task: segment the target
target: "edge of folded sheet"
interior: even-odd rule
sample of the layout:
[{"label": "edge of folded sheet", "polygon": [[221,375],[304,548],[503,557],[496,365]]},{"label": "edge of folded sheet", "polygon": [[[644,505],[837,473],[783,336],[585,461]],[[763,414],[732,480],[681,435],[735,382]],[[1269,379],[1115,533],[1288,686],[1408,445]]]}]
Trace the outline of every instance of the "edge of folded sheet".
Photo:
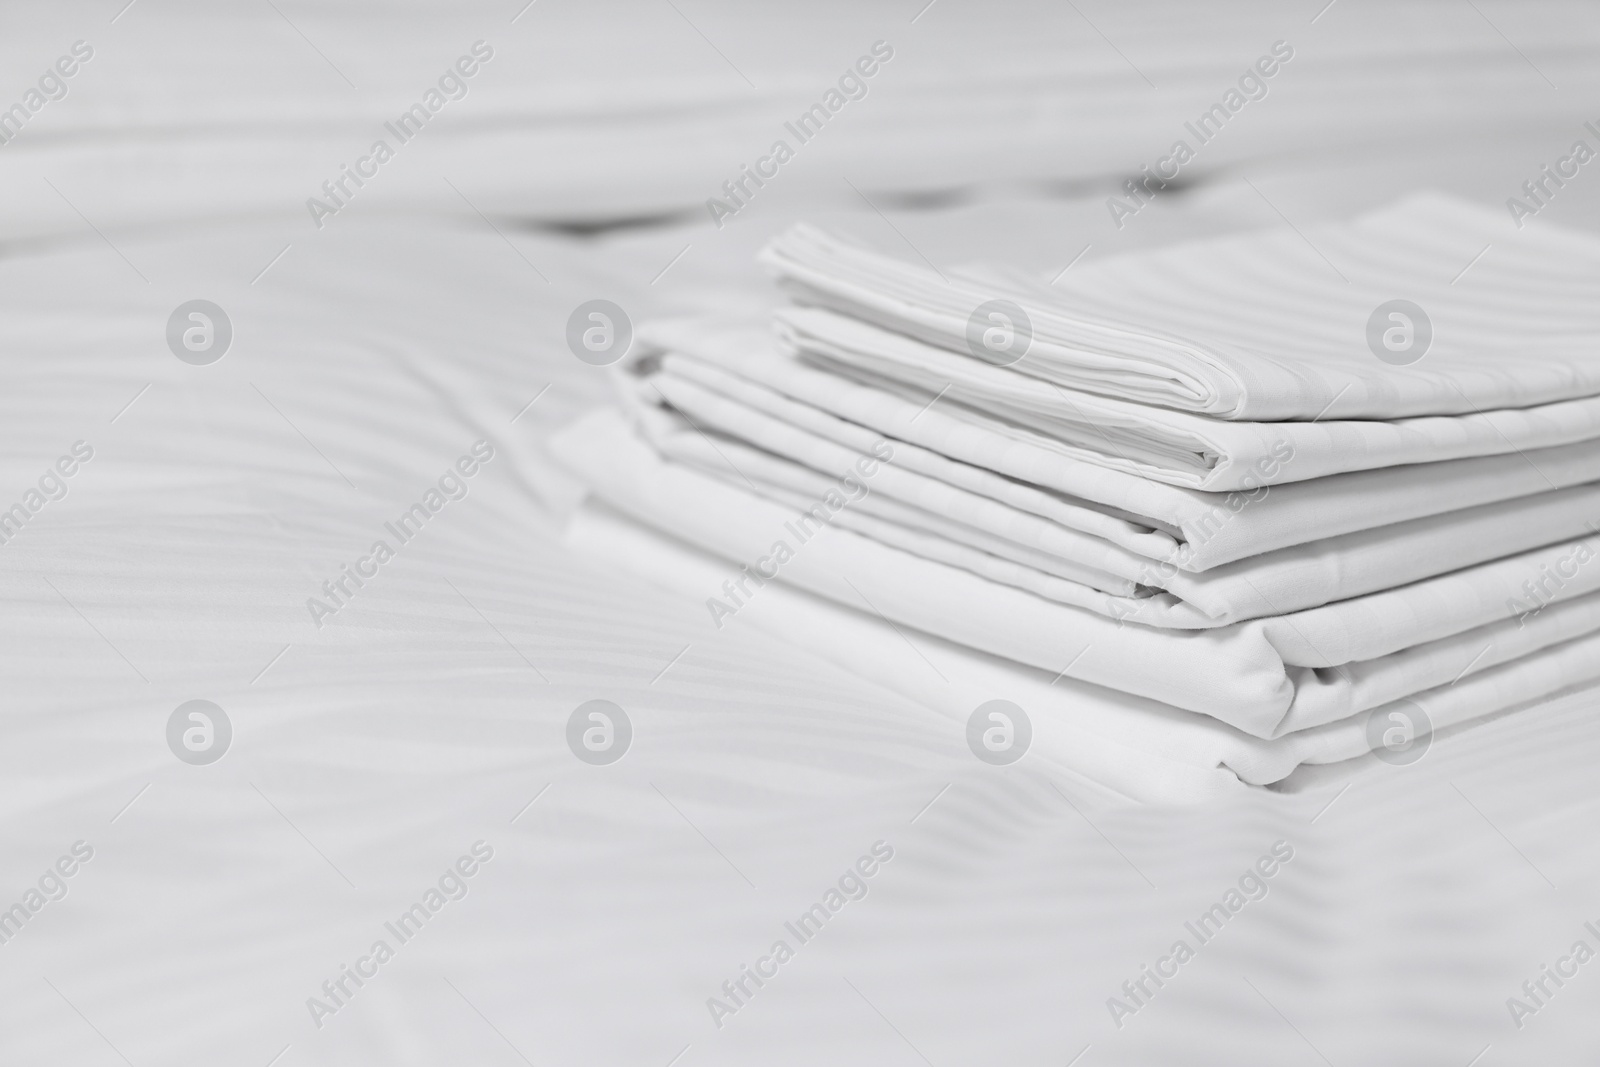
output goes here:
[{"label": "edge of folded sheet", "polygon": [[[1120,740],[1071,722],[1058,705],[1034,716],[1037,759],[1112,797],[1137,803],[1196,804],[1258,790],[1290,794],[1317,792],[1386,766],[1372,751],[1321,761],[1309,757],[1275,779],[1249,783],[1220,755],[1229,746],[1170,739],[1174,750],[1191,749],[1199,759],[1185,760]],[[952,722],[963,723],[967,708],[1006,690],[1006,683],[985,687],[976,699],[959,671],[966,665],[1014,680],[1012,694],[1038,708],[1025,694],[1041,692],[1031,677],[1040,673],[915,630],[919,640],[935,644],[945,667],[958,677],[936,686],[925,672],[895,673],[885,667],[886,652],[899,654],[898,639],[911,653],[922,655],[901,631],[862,613],[795,588],[774,584],[762,593],[760,610],[740,613],[757,629],[808,652],[869,683],[909,699]],[[571,549],[616,564],[662,588],[694,597],[727,569],[719,558],[626,516],[591,496],[568,519],[562,541]],[[1477,728],[1544,706],[1562,707],[1600,694],[1600,678],[1569,683],[1490,712],[1460,720],[1440,722],[1431,732],[1435,743],[1446,743]],[[1087,701],[1117,696],[1089,683],[1057,678],[1048,685],[1069,707],[1074,694]],[[1226,734],[1244,746],[1236,757],[1264,744],[1212,720],[1201,727],[1204,732]],[[1180,723],[1193,713],[1170,708]],[[1348,722],[1322,729],[1348,730]]]},{"label": "edge of folded sheet", "polygon": [[[1075,343],[1034,337],[1035,347],[1079,371],[1062,376],[1015,368],[1022,375],[1083,390],[1089,394],[1184,412],[1222,421],[1292,420],[1303,418],[1272,406],[1253,414],[1250,382],[1223,353],[1199,337],[1154,326],[1099,318],[1091,306],[1065,307],[1053,285],[1015,271],[993,269],[941,272],[936,281],[917,263],[805,223],[795,224],[766,244],[756,259],[800,305],[833,312],[963,356],[962,332],[971,328],[950,306],[970,307],[988,293],[1038,302],[1036,326],[1054,319],[1063,337],[1076,330],[1109,331],[1155,348],[1142,377],[1153,396],[1135,387],[1108,391],[1091,384],[1107,359],[1116,362],[1088,342]],[[1483,204],[1435,190],[1419,190],[1353,216],[1320,224],[1316,229],[1339,227],[1358,235],[1398,221],[1402,230],[1430,227],[1441,234],[1465,230],[1488,235],[1499,232],[1504,220]],[[1365,419],[1464,415],[1498,407],[1530,407],[1571,398],[1553,379],[1537,401],[1504,405],[1490,403],[1438,406],[1438,397],[1391,415],[1363,408],[1343,417]],[[1592,262],[1600,261],[1600,242],[1587,233],[1554,228],[1527,237],[1545,249]],[[1159,255],[1183,254],[1196,248],[1223,249],[1281,234],[1268,226],[1225,235],[1202,237],[1162,246]],[[1101,258],[1102,265],[1150,256],[1153,250],[1141,249]],[[1349,389],[1349,384],[1310,420],[1319,422]],[[941,284],[951,299],[943,307],[936,296]],[[1266,360],[1282,376],[1288,365]],[[1180,381],[1189,381],[1194,389],[1176,389]],[[1179,393],[1189,396],[1190,403],[1177,403]],[[1120,358],[1138,360],[1130,351]]]},{"label": "edge of folded sheet", "polygon": [[[775,638],[793,644],[867,682],[911,700],[951,722],[963,724],[970,710],[949,681],[916,688],[885,678],[884,657],[876,652],[899,640],[889,625],[804,591],[772,583],[740,613],[752,626]],[[1057,716],[1033,715],[1035,744],[1029,755],[1123,800],[1140,803],[1194,804],[1252,789],[1221,764],[1202,766],[1138,748],[1072,725]],[[727,569],[716,556],[630,518],[591,495],[570,517],[562,540],[567,547],[630,571],[662,588],[692,596],[714,587]],[[671,569],[655,569],[644,563],[646,557],[671,560]],[[944,645],[949,643],[930,635],[919,635]],[[972,708],[995,694],[972,701]]]},{"label": "edge of folded sheet", "polygon": [[[1335,762],[1361,750],[1355,744],[1360,731],[1353,733],[1349,722],[1329,719],[1294,732],[1295,743],[1282,750],[1264,734],[1226,725],[1228,713],[1214,710],[1198,717],[1211,725],[1202,728],[1191,718],[1193,705],[1128,693],[1126,685],[1107,677],[1100,685],[1089,684],[1082,671],[1076,672],[1071,685],[1052,689],[1060,674],[1046,687],[1033,677],[1041,671],[1044,677],[1055,673],[1054,667],[1027,667],[1028,660],[994,650],[986,653],[989,644],[968,627],[959,635],[939,637],[902,616],[902,622],[932,641],[939,641],[945,655],[975,664],[972,672],[992,679],[1000,674],[991,664],[1003,662],[1016,675],[1004,674],[1008,682],[1029,690],[1043,705],[1058,706],[1061,692],[1082,682],[1087,693],[1116,692],[1119,698],[1102,708],[1103,699],[1085,695],[1096,709],[1085,721],[1109,714],[1115,719],[1131,709],[1121,707],[1124,701],[1136,701],[1141,714],[1154,715],[1148,722],[1138,716],[1112,731],[1121,736],[1126,726],[1140,736],[1140,747],[1147,741],[1168,755],[1184,759],[1197,752],[1206,766],[1226,765],[1247,783],[1264,784],[1288,774],[1297,763],[1310,761]],[[595,461],[632,436],[614,408],[599,408],[552,438],[556,458],[585,477],[599,496],[640,523],[694,543],[706,556],[736,566],[748,553],[703,544],[698,536],[680,531],[667,501],[646,499],[668,488],[654,476],[640,482],[626,478],[616,485],[605,460]],[[1593,653],[1596,635],[1574,635],[1532,657],[1477,672],[1463,685],[1461,677],[1439,689],[1409,692],[1409,700],[1440,697],[1447,721],[1461,718],[1454,705],[1469,692],[1486,687],[1503,687],[1509,672],[1542,688],[1538,691],[1549,694],[1567,685],[1566,677],[1593,676],[1585,670],[1572,671],[1573,646],[1581,645],[1579,656]],[[834,595],[843,591],[815,590],[819,597],[848,608],[866,595],[851,585],[852,596]],[[719,588],[718,573],[709,573],[699,591]],[[1150,725],[1160,719],[1165,725],[1152,734]],[[662,459],[646,449],[636,459],[648,454],[655,463]],[[713,528],[694,527],[705,535]],[[810,584],[800,579],[799,585],[810,590]],[[832,573],[824,562],[822,575]],[[763,597],[763,603],[781,598]],[[991,699],[992,691],[978,700]],[[735,492],[730,486],[718,491]],[[679,485],[677,489],[687,491],[690,487]],[[1382,706],[1395,703],[1391,697]]]}]

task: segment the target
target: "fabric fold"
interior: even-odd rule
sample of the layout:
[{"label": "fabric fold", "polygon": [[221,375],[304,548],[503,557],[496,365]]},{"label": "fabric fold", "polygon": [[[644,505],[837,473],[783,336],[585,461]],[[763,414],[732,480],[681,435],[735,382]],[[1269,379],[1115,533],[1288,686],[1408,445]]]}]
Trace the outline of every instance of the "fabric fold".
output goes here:
[{"label": "fabric fold", "polygon": [[[1450,684],[1497,660],[1489,644],[1513,639],[1523,649],[1547,647],[1600,624],[1600,572],[1587,541],[1564,543],[1397,589],[1304,611],[1204,630],[1164,630],[1049,601],[935,560],[924,559],[662,458],[613,410],[601,410],[567,429],[553,443],[554,452],[607,502],[625,513],[732,561],[740,588],[753,597],[772,578],[1022,664],[1123,690],[1219,719],[1259,738],[1279,736],[1291,722],[1302,728],[1367,711],[1374,699]],[[707,589],[708,626],[739,610],[738,595]],[[1529,583],[1553,574],[1561,580],[1531,602],[1517,600]]]},{"label": "fabric fold", "polygon": [[[1308,227],[1304,233],[1274,229],[1085,262],[1051,286],[1004,268],[942,269],[876,252],[804,224],[796,226],[762,252],[761,260],[799,303],[824,307],[980,363],[973,339],[993,322],[1008,330],[1005,356],[1021,374],[1095,395],[1230,420],[1392,419],[1542,405],[1600,393],[1600,363],[1594,357],[1600,319],[1587,295],[1600,280],[1600,239],[1548,228],[1520,231],[1516,242],[1506,241],[1504,215],[1442,194],[1418,193],[1353,220]],[[1409,315],[1402,328],[1429,336],[1423,359],[1405,367],[1380,363],[1366,341],[1370,318],[1400,295],[1423,312],[1423,321]],[[1009,301],[1022,317],[1002,308],[999,320],[985,314],[995,300]]]},{"label": "fabric fold", "polygon": [[[624,374],[642,364],[648,373],[669,352],[689,356],[698,379],[757,409],[853,448],[881,436],[916,447],[901,450],[899,464],[989,495],[1153,559],[1168,560],[1185,571],[1199,571],[1276,549],[1407,520],[1579,485],[1600,478],[1600,439],[1505,454],[1351,472],[1308,481],[1256,486],[1234,492],[1204,492],[1153,481],[1055,452],[1026,440],[995,437],[948,415],[941,404],[918,403],[826,372],[776,352],[765,326],[687,317],[644,324]],[[723,373],[713,381],[704,377],[711,368]]]},{"label": "fabric fold", "polygon": [[[1380,591],[1590,533],[1600,521],[1600,484],[1590,484],[1403,522],[1263,553],[1201,572],[1185,571],[1171,539],[1151,530],[1138,547],[1168,554],[1155,558],[1125,549],[1113,539],[1133,540],[1127,522],[1092,512],[1106,538],[993,498],[986,490],[1001,479],[955,478],[959,463],[926,464],[921,451],[896,440],[897,462],[883,466],[871,495],[839,520],[850,528],[871,527],[873,537],[1057,601],[1158,627],[1205,628],[1306,609]],[[687,357],[671,353],[636,364],[642,375],[623,374],[619,381],[638,414],[660,403],[681,418],[644,421],[654,448],[719,477],[778,498],[842,473],[876,441],[890,441],[857,427],[830,440],[796,423],[829,427],[793,403],[768,404],[771,415],[736,399],[760,400],[745,380]],[[892,509],[891,522],[878,522],[861,513],[880,517]]]},{"label": "fabric fold", "polygon": [[1304,481],[1347,472],[1547,448],[1600,437],[1600,396],[1561,400],[1530,407],[1475,410],[1465,414],[1416,416],[1386,420],[1356,420],[1313,417],[1306,421],[1228,421],[1077,391],[963,355],[827,311],[789,308],[776,312],[780,341],[794,353],[839,375],[900,395],[921,406],[939,403],[950,416],[995,439],[1024,441],[1037,448],[1161,482],[1208,491],[1248,490],[1267,484]]},{"label": "fabric fold", "polygon": [[[774,584],[739,614],[784,642],[809,650],[893,691],[903,693],[960,723],[982,702],[999,697],[1015,701],[1031,716],[1037,744],[1048,745],[1078,771],[1145,803],[1193,802],[1283,780],[1301,765],[1340,763],[1372,751],[1369,722],[1399,712],[1415,720],[1420,710],[1434,731],[1456,728],[1600,682],[1600,636],[1576,639],[1382,706],[1354,719],[1297,731],[1276,739],[1256,738],[1220,721],[1125,692],[1020,664],[923,632],[900,633],[873,613],[840,605],[797,588]],[[565,540],[572,547],[691,596],[724,578],[726,563],[695,547],[593,501],[584,505],[569,524]]]},{"label": "fabric fold", "polygon": [[1005,268],[925,269],[798,226],[761,255],[796,301],[762,324],[701,317],[648,323],[611,375],[622,405],[583,417],[553,439],[552,450],[594,493],[580,523],[606,543],[634,542],[641,558],[677,562],[713,633],[743,615],[909,691],[928,683],[871,661],[889,649],[843,647],[834,633],[890,632],[948,686],[938,658],[971,683],[1027,694],[1138,793],[1167,771],[1192,789],[1216,788],[1216,771],[1254,785],[1278,781],[1301,765],[1348,760],[1389,741],[1388,720],[1418,721],[1422,730],[1465,724],[1600,677],[1600,321],[1587,294],[1600,279],[1600,240],[1543,230],[1473,275],[1505,285],[1493,300],[1464,285],[1456,261],[1484,259],[1488,216],[1447,198],[1420,196],[1308,236],[1261,233],[1192,243],[1088,265],[1057,290]]}]

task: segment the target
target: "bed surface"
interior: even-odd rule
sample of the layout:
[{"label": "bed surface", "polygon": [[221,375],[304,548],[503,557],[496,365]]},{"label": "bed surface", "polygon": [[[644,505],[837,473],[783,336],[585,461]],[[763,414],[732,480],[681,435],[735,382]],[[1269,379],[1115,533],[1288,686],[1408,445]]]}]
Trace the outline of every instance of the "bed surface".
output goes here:
[{"label": "bed surface", "polygon": [[[706,636],[701,605],[560,546],[560,527],[577,494],[544,455],[541,439],[605,397],[604,375],[564,350],[559,324],[578,301],[605,295],[641,317],[660,308],[762,306],[773,298],[749,263],[764,223],[709,236],[667,227],[582,239],[449,220],[379,225],[351,217],[258,273],[284,241],[273,220],[60,242],[0,259],[5,504],[78,439],[95,449],[69,486],[0,551],[0,683],[10,742],[0,749],[0,905],[10,904],[80,839],[95,855],[0,951],[0,1058],[7,1062],[339,1064],[370,1063],[1234,1063],[1247,1030],[1252,1063],[1566,1062],[1597,1045],[1583,976],[1518,1030],[1505,1000],[1586,932],[1596,882],[1593,693],[1572,694],[1441,741],[1413,767],[1366,766],[1191,808],[1133,807],[1040,759],[1001,769],[973,761],[955,723],[746,626]],[[1043,200],[896,216],[929,256],[1002,252],[1043,271],[1098,204]],[[305,604],[480,438],[494,442],[495,458],[320,629]],[[1120,1028],[1107,1005],[1279,840],[1294,853],[1252,902]],[[480,840],[494,849],[467,886],[319,1027],[306,1003]],[[719,1027],[707,1004],[879,840],[894,850],[854,900]],[[161,330],[172,306],[199,295],[228,309],[236,339],[221,363],[193,368],[170,357]],[[572,708],[597,697],[623,706],[637,731],[632,750],[611,767],[579,763],[563,739]],[[203,768],[175,761],[162,732],[174,706],[197,697],[223,706],[235,729],[227,756]],[[1209,193],[1134,242],[1274,221],[1243,193]],[[1300,208],[1332,216],[1383,195],[1335,175],[1291,193]],[[887,240],[886,220],[863,208],[821,213],[824,221]],[[93,292],[97,315],[59,293]]]}]

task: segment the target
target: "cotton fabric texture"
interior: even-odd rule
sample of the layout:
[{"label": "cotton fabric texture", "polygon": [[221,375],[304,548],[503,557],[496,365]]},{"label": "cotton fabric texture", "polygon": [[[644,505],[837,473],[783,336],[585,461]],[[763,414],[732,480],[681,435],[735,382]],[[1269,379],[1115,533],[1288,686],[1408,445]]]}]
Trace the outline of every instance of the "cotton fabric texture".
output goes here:
[{"label": "cotton fabric texture", "polygon": [[[1600,242],[1548,230],[1508,250],[1476,278],[1500,297],[1453,284],[1493,229],[1484,211],[1438,196],[1419,196],[1307,235],[1249,234],[1112,259],[1055,290],[996,266],[943,272],[797,226],[760,256],[795,300],[767,323],[693,317],[647,324],[614,376],[621,408],[594,412],[556,437],[551,447],[599,498],[582,520],[600,541],[636,543],[654,529],[677,545],[634,555],[708,577],[721,559],[739,583],[703,585],[711,627],[765,598],[759,617],[839,660],[861,656],[828,636],[855,628],[821,621],[865,612],[902,640],[913,631],[980,676],[1060,708],[1059,684],[1096,692],[1115,743],[1262,785],[1304,764],[1349,759],[1376,744],[1365,724],[1399,706],[1425,707],[1434,727],[1469,722],[1600,676],[1600,361],[1600,317],[1585,294],[1600,278]],[[1421,361],[1398,367],[1369,347],[1366,317],[1398,291],[1428,309],[1433,338]],[[995,299],[1021,310],[1026,353],[1004,362],[973,344],[970,326]]]}]

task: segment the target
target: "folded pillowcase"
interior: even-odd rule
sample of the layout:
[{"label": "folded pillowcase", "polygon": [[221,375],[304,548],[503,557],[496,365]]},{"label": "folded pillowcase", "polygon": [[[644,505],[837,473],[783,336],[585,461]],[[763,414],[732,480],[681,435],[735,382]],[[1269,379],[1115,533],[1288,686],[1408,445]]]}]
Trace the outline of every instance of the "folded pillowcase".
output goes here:
[{"label": "folded pillowcase", "polygon": [[1379,421],[1244,422],[1222,420],[1080,392],[964,356],[830,312],[813,309],[781,309],[776,315],[781,343],[825,369],[925,405],[941,402],[950,415],[996,437],[1025,441],[1050,451],[1158,481],[1210,491],[1248,489],[1360,470],[1506,453],[1600,438],[1600,396],[1450,416],[1428,416]]},{"label": "folded pillowcase", "polygon": [[[764,249],[760,259],[795,298],[948,350],[976,363],[989,352],[976,342],[990,321],[982,309],[999,299],[1022,311],[1000,310],[1007,328],[1017,330],[1006,351],[1022,353],[1014,371],[1088,393],[1231,420],[1388,419],[1539,405],[1600,394],[1600,363],[1594,357],[1600,319],[1590,295],[1600,283],[1600,239],[1542,227],[1506,242],[1504,215],[1441,194],[1418,194],[1355,220],[1291,231],[1279,229],[1188,243],[1079,264],[1057,285],[1046,286],[997,269],[943,270],[873,252],[801,224]],[[1369,346],[1369,328],[1376,321],[1379,337],[1391,321],[1378,310],[1400,297],[1422,308],[1424,321],[1410,323],[1411,343],[1424,344],[1421,361],[1400,367],[1381,360]]]}]

